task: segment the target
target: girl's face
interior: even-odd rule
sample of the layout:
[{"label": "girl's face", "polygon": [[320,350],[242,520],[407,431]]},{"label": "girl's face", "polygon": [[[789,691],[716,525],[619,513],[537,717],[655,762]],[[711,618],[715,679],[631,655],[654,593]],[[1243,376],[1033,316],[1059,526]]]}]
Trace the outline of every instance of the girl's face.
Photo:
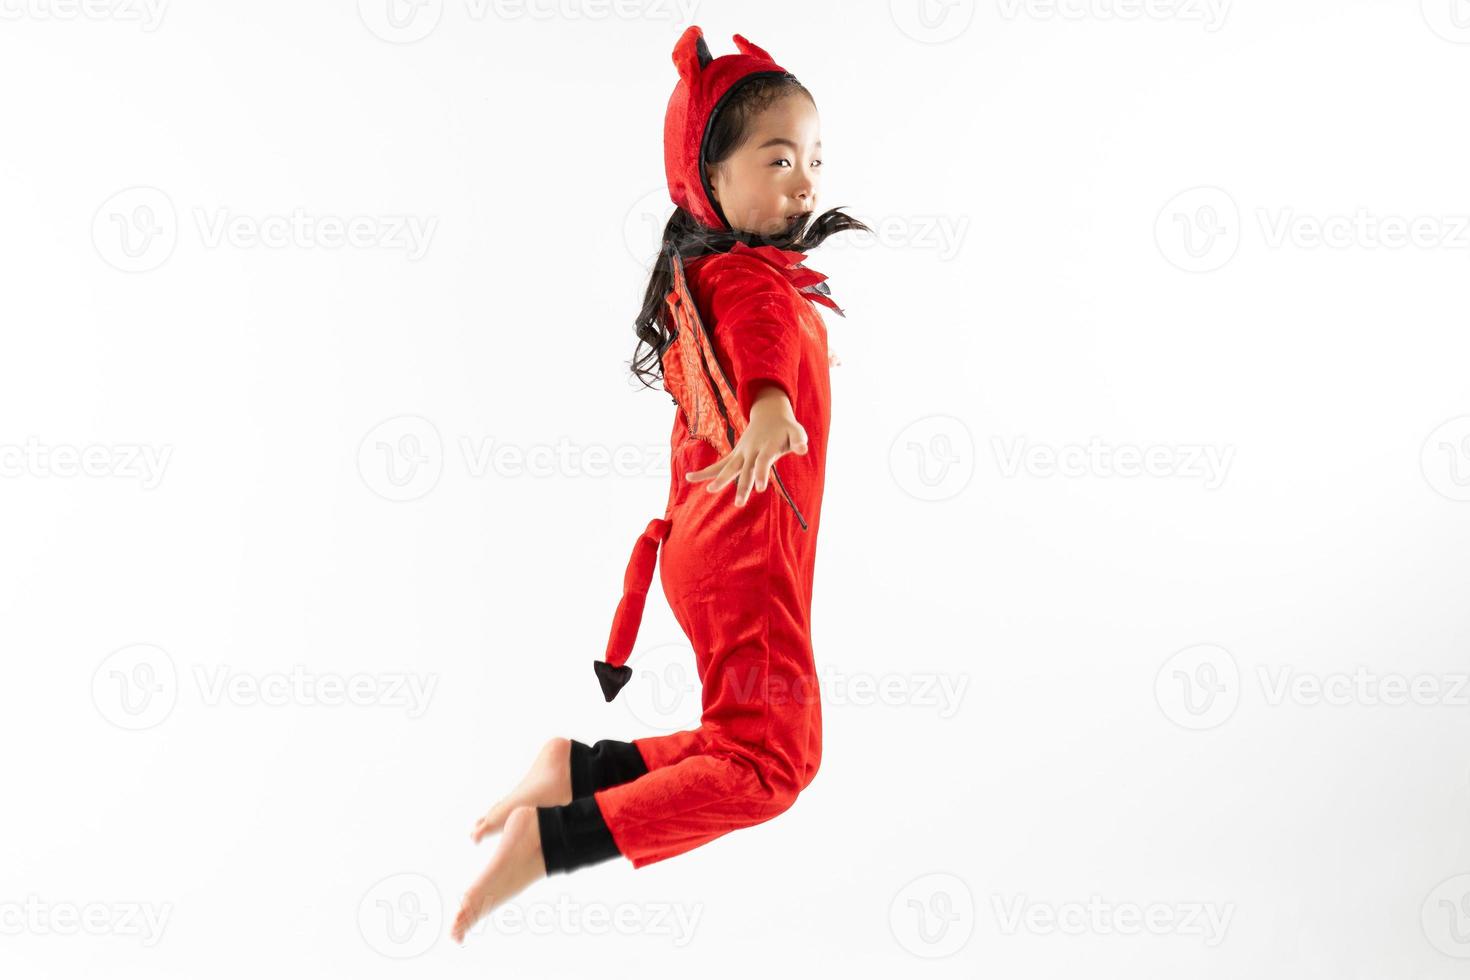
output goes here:
[{"label": "girl's face", "polygon": [[818,114],[809,97],[795,92],[768,107],[751,121],[750,135],[732,155],[710,169],[710,182],[716,199],[733,229],[757,235],[776,235],[815,211],[821,171],[821,144]]}]

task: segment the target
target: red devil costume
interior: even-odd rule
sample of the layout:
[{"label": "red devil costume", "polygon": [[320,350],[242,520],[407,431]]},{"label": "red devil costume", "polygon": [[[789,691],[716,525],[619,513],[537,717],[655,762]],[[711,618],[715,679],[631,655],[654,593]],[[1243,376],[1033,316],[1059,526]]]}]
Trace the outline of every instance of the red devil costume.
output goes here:
[{"label": "red devil costume", "polygon": [[[821,709],[810,634],[813,571],[824,481],[830,396],[826,326],[814,303],[838,310],[819,272],[803,267],[803,253],[737,242],[730,251],[683,260],[670,251],[675,283],[665,300],[672,339],[660,353],[664,385],[678,406],[671,436],[671,478],[665,514],[650,521],[633,548],[604,660],[593,662],[605,697],[610,702],[633,675],[627,665],[654,568],[676,619],[692,643],[703,693],[699,728],[625,742],[607,739],[592,745],[571,741],[572,803],[537,809],[547,873],[563,872],[622,854],[637,868],[683,853],[733,830],[765,821],[786,810],[817,773],[821,755]],[[699,27],[689,27],[673,50],[679,78],[666,112],[664,139],[667,177],[672,201],[709,228],[730,229],[700,165],[711,121],[736,87],[756,77],[786,74],[763,50],[735,34],[738,53],[712,60]],[[712,494],[684,477],[726,456],[744,431],[757,392],[769,383],[784,390],[808,439],[807,453],[782,455],[766,492],[752,492],[745,506],[735,505],[733,485]]]}]

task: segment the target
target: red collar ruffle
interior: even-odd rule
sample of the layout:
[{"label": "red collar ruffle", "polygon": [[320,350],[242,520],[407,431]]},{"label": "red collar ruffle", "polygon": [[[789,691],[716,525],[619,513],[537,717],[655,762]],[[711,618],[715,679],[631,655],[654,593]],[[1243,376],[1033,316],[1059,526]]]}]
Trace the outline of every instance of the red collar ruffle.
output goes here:
[{"label": "red collar ruffle", "polygon": [[830,308],[845,318],[845,313],[830,296],[830,288],[825,281],[827,276],[803,265],[806,258],[805,253],[792,250],[783,250],[773,245],[750,246],[738,240],[730,250],[731,254],[748,253],[765,261],[780,271],[791,284],[805,297]]}]

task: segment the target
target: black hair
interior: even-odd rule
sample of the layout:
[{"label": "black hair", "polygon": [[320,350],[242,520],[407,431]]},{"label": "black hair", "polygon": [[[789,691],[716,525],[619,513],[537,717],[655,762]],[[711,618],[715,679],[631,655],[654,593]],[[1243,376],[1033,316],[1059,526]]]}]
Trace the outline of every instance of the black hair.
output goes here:
[{"label": "black hair", "polygon": [[[662,378],[661,355],[673,337],[666,321],[665,297],[673,288],[672,254],[677,254],[684,260],[705,254],[728,252],[737,241],[753,247],[768,243],[784,250],[805,252],[816,247],[836,232],[854,230],[873,231],[866,224],[834,207],[813,218],[797,223],[768,236],[728,228],[717,230],[700,223],[682,207],[676,207],[664,228],[661,244],[634,327],[638,340],[630,370],[646,386],[651,387]],[[742,78],[720,101],[710,119],[703,142],[700,167],[707,194],[721,217],[725,217],[709,191],[708,168],[730,157],[747,139],[751,120],[783,97],[799,93],[811,99],[810,93],[790,72],[763,72]]]}]

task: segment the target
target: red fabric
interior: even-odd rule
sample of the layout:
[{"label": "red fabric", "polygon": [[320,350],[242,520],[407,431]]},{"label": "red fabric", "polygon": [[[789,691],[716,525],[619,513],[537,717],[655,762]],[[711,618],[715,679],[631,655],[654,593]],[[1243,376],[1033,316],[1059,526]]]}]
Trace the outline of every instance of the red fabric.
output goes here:
[{"label": "red fabric", "polygon": [[700,169],[700,153],[707,123],[719,99],[743,78],[755,72],[770,71],[785,72],[765,51],[737,34],[732,36],[739,53],[711,59],[701,28],[696,25],[688,27],[676,44],[672,56],[680,77],[667,104],[664,127],[664,152],[667,183],[672,201],[704,225],[719,230],[730,228],[704,189]]},{"label": "red fabric", "polygon": [[[815,776],[821,759],[821,707],[811,640],[811,597],[830,415],[830,381],[826,326],[807,287],[821,274],[799,267],[801,255],[766,247],[698,257],[685,265],[688,284],[701,318],[712,333],[715,356],[739,393],[740,413],[747,414],[756,384],[764,378],[786,389],[809,441],[806,455],[783,455],[776,465],[809,526],[804,531],[772,483],[736,507],[733,484],[714,494],[683,478],[724,455],[708,441],[691,435],[686,420],[676,412],[671,438],[671,479],[665,516],[650,523],[637,543],[625,585],[624,604],[635,604],[640,617],[654,551],[663,542],[657,561],[663,593],[692,646],[702,689],[702,721],[697,729],[633,740],[650,771],[636,779],[593,794],[620,852],[639,868],[695,848],[738,828],[762,822],[784,811]],[[621,652],[631,648],[638,625],[621,603],[613,631]]]},{"label": "red fabric", "polygon": [[667,536],[671,522],[662,518],[654,518],[637,540],[625,574],[623,595],[616,610],[604,659],[613,666],[619,667],[624,665],[630,653],[640,625],[647,593],[655,566],[659,545]]}]

